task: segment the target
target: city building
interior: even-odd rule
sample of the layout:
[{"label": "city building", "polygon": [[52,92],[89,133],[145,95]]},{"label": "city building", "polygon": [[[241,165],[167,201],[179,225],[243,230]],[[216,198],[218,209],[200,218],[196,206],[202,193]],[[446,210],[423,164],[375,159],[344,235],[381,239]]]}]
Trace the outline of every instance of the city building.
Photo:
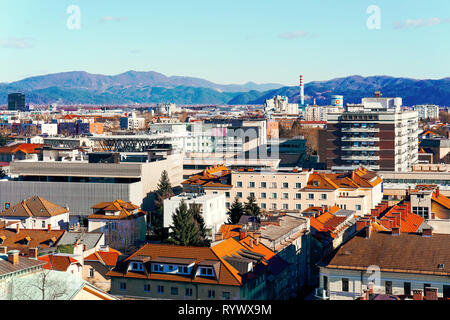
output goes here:
[{"label": "city building", "polygon": [[296,169],[280,169],[276,171],[240,170],[231,172],[231,183],[233,187],[230,191],[226,191],[227,203],[228,208],[235,197],[245,200],[248,196],[253,195],[261,209],[265,211],[295,210],[300,212],[310,207],[330,207],[334,205],[347,210],[354,210],[357,216],[366,214],[382,200],[383,194],[381,177],[374,172],[361,168],[347,173],[339,173],[304,171]]},{"label": "city building", "polygon": [[417,105],[413,107],[414,110],[418,112],[418,116],[420,120],[435,120],[439,119],[439,106],[435,105]]},{"label": "city building", "polygon": [[160,159],[148,159],[148,154],[143,154],[143,162],[123,162],[101,163],[103,158],[93,157],[89,160],[61,161],[15,161],[10,163],[10,179],[6,181],[0,181],[0,204],[3,208],[6,203],[16,203],[25,198],[37,195],[41,197],[70,208],[70,218],[86,217],[90,214],[92,206],[103,201],[112,201],[119,199],[137,204],[145,211],[153,209],[153,191],[155,190],[163,170],[167,171],[172,185],[177,187],[182,181],[182,155],[178,154],[165,156]]},{"label": "city building", "polygon": [[[284,272],[286,263],[257,240],[249,237],[239,242],[231,238],[211,248],[207,247],[198,247],[152,244],[147,244],[127,258],[119,262],[113,270],[106,274],[111,277],[111,293],[120,296],[149,299],[204,300],[258,300],[274,298],[283,298],[285,290],[283,286],[290,280]],[[277,282],[280,278],[285,280],[280,281],[277,288]]]},{"label": "city building", "polygon": [[8,94],[8,110],[24,111],[28,111],[27,110],[25,102],[25,95],[21,93],[10,93],[12,94]]},{"label": "city building", "polygon": [[431,229],[425,229],[420,233],[402,233],[397,229],[390,232],[376,232],[367,227],[359,232],[356,236],[341,246],[329,261],[324,261],[320,267],[320,286],[316,290],[316,296],[321,298],[334,300],[355,299],[363,296],[369,285],[373,287],[373,292],[378,294],[401,295],[412,297],[414,290],[425,290],[429,288],[437,288],[438,297],[450,298],[450,255],[448,243],[450,239],[450,234],[434,234]]},{"label": "city building", "polygon": [[130,130],[137,130],[144,129],[145,127],[145,118],[138,118],[135,113],[131,113],[128,117],[124,117],[120,118],[120,125],[121,129]]},{"label": "city building", "polygon": [[287,114],[294,115],[298,115],[299,111],[299,107],[298,104],[293,104],[288,102],[288,98],[289,97],[276,95],[271,99],[269,99],[265,100],[264,106],[264,110],[266,113]]},{"label": "city building", "polygon": [[111,283],[111,279],[106,274],[113,269],[116,265],[119,257],[122,253],[119,251],[106,246],[84,258],[83,271],[83,279],[106,292],[110,290]]},{"label": "city building", "polygon": [[173,224],[172,216],[180,205],[182,201],[186,204],[188,208],[194,204],[200,206],[201,215],[203,217],[207,233],[210,237],[219,230],[220,226],[227,221],[228,217],[226,213],[225,200],[225,194],[216,194],[212,193],[208,194],[196,193],[184,193],[164,200],[164,209],[163,224],[164,228],[168,228]]},{"label": "city building", "polygon": [[361,105],[354,105],[348,104],[344,113],[328,113],[326,130],[319,131],[319,161],[325,163],[327,169],[338,170],[355,168],[362,165],[372,170],[388,170],[400,172],[410,171],[412,166],[418,161],[418,114],[414,111],[401,110],[402,98],[381,98],[378,92],[375,98],[363,98]]},{"label": "city building", "polygon": [[9,202],[9,208],[0,213],[0,220],[10,224],[16,223],[20,229],[34,229],[57,230],[68,229],[69,217],[69,209],[58,205],[38,196],[35,196],[11,206]]},{"label": "city building", "polygon": [[88,232],[100,232],[105,234],[105,244],[112,247],[125,252],[132,251],[134,247],[139,247],[146,239],[147,224],[146,219],[146,213],[142,211],[139,207],[130,202],[125,202],[117,198],[114,202],[102,202],[92,206],[93,212],[88,217]]}]

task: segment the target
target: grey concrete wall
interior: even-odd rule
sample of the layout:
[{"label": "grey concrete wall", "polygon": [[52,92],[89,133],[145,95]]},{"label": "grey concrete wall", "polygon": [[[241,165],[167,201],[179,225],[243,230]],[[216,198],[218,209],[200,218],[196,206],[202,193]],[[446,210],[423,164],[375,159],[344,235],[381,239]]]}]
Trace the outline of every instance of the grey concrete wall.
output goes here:
[{"label": "grey concrete wall", "polygon": [[93,183],[55,182],[34,182],[12,181],[0,181],[0,199],[1,211],[3,211],[5,202],[9,202],[13,205],[18,203],[33,196],[39,196],[57,204],[63,206],[69,206],[70,215],[81,215],[86,216],[92,213],[91,207],[97,203],[119,199],[126,201],[130,201],[137,205],[141,205],[142,201],[142,182],[127,184]]}]

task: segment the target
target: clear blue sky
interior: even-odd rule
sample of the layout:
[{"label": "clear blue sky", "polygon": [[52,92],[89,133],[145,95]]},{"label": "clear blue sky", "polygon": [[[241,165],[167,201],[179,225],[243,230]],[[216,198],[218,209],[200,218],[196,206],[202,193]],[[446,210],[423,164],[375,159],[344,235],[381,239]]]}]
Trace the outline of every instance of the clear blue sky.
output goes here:
[{"label": "clear blue sky", "polygon": [[[385,75],[436,79],[450,76],[450,0],[444,0],[261,0],[164,0],[16,0],[0,2],[0,82],[10,82],[34,75],[78,70],[93,73],[116,74],[130,70],[145,71],[157,71],[167,75],[178,75],[199,77],[220,83],[273,82],[291,85],[296,84],[300,73],[304,74],[306,82],[351,75]],[[65,24],[70,15],[66,12],[68,5],[78,5],[81,11],[81,29],[69,30]],[[381,8],[381,30],[369,30],[365,24],[370,15],[366,11],[371,4]]]}]

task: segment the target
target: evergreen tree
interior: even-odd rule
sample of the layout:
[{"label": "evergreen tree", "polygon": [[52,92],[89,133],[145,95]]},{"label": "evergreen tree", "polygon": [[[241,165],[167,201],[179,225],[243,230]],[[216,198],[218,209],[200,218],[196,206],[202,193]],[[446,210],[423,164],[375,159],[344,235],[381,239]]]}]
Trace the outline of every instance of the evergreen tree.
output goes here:
[{"label": "evergreen tree", "polygon": [[163,208],[164,200],[173,196],[174,195],[171,184],[169,180],[168,174],[166,170],[164,170],[161,175],[159,182],[157,185],[157,189],[155,192],[156,197],[155,201],[156,211],[152,216],[153,216],[152,226],[153,225],[156,233],[161,233],[156,230],[162,229],[163,223]]},{"label": "evergreen tree", "polygon": [[199,246],[209,246],[210,242],[207,237],[207,233],[206,228],[203,217],[202,216],[200,206],[199,204],[194,203],[190,206],[189,210],[193,217],[197,225],[197,229],[200,237],[201,239],[201,243],[199,243]]},{"label": "evergreen tree", "polygon": [[186,204],[183,200],[180,205],[172,216],[173,221],[173,225],[169,226],[171,230],[168,242],[176,245],[187,246],[198,246],[202,241],[201,236],[200,236],[197,223],[194,218],[190,209],[189,211]]},{"label": "evergreen tree", "polygon": [[247,198],[248,202],[244,204],[244,211],[246,215],[253,216],[260,216],[261,212],[261,210],[256,201],[255,197],[252,195],[251,195]]},{"label": "evergreen tree", "polygon": [[234,201],[231,205],[230,208],[227,213],[229,215],[228,222],[230,224],[236,224],[239,222],[240,218],[244,213],[244,209],[242,204],[239,200],[237,196]]}]

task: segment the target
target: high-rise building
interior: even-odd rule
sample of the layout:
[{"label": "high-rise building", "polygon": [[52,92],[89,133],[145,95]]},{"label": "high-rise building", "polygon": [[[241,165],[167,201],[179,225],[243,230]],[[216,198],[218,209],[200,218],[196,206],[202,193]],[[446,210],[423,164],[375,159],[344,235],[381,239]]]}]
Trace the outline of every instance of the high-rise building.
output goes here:
[{"label": "high-rise building", "polygon": [[417,105],[413,107],[416,112],[417,110],[420,121],[421,120],[427,120],[425,119],[435,120],[439,118],[439,106],[435,105]]},{"label": "high-rise building", "polygon": [[348,104],[344,113],[327,113],[327,129],[319,132],[319,161],[326,163],[326,168],[334,170],[346,170],[353,169],[362,165],[373,170],[400,171],[409,171],[418,160],[418,112],[401,110],[402,98],[382,98],[378,92],[375,97],[362,99],[362,104]]},{"label": "high-rise building", "polygon": [[26,111],[25,96],[24,94],[20,93],[10,93],[12,94],[8,94],[8,110]]}]

